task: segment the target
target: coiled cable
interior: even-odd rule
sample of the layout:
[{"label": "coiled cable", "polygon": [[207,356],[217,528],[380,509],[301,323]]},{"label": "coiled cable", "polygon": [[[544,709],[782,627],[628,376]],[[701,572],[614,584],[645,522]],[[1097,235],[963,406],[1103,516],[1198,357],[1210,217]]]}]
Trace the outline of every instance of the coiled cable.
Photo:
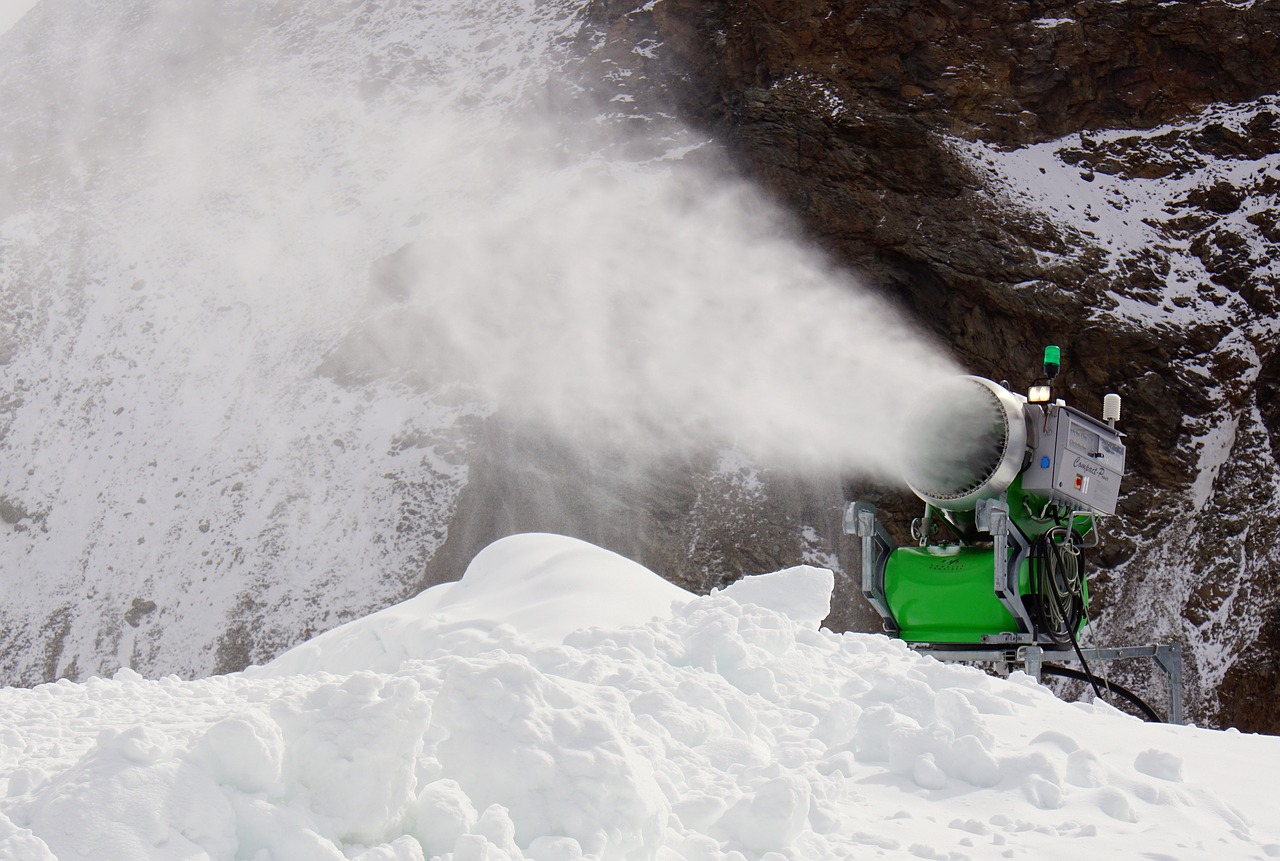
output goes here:
[{"label": "coiled cable", "polygon": [[1082,672],[1063,667],[1043,666],[1042,672],[1089,682],[1097,699],[1104,700],[1103,691],[1117,695],[1135,705],[1146,719],[1157,722],[1161,720],[1155,711],[1135,693],[1110,680],[1099,681],[1088,664],[1078,643],[1077,634],[1085,614],[1083,558],[1074,532],[1066,526],[1058,526],[1048,531],[1032,542],[1029,554],[1030,591],[1028,597],[1033,618],[1041,632],[1055,643],[1071,645],[1082,667]]},{"label": "coiled cable", "polygon": [[1029,554],[1030,596],[1030,610],[1040,632],[1056,644],[1063,645],[1071,642],[1083,619],[1084,611],[1082,558],[1071,530],[1060,526],[1049,530],[1032,542]]}]

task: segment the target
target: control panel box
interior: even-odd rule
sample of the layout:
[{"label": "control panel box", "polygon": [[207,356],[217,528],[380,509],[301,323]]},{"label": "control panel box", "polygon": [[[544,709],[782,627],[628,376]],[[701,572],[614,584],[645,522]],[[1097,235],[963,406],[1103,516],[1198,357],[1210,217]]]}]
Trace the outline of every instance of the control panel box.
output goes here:
[{"label": "control panel box", "polygon": [[1121,434],[1106,424],[1073,408],[1061,405],[1047,405],[1042,413],[1038,408],[1030,413],[1034,443],[1030,462],[1023,475],[1023,491],[1073,505],[1082,510],[1102,514],[1113,514],[1117,504],[1126,451]]}]

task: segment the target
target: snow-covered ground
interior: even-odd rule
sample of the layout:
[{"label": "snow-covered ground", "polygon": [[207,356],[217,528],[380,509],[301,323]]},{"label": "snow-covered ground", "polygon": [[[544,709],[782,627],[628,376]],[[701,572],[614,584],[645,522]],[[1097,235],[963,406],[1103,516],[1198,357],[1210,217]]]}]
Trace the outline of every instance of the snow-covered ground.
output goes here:
[{"label": "snow-covered ground", "polygon": [[112,678],[0,691],[0,857],[9,861],[240,859],[245,861],[579,859],[970,859],[1003,858],[1245,859],[1280,857],[1280,833],[1271,792],[1280,762],[1280,739],[1140,723],[1105,706],[1063,703],[1024,675],[1006,680],[921,657],[885,637],[820,631],[833,582],[829,572],[808,566],[746,579],[706,598],[685,593],[635,563],[576,540],[546,534],[506,538],[477,555],[463,579],[323,635],[260,668],[204,680],[146,679],[125,669]]}]

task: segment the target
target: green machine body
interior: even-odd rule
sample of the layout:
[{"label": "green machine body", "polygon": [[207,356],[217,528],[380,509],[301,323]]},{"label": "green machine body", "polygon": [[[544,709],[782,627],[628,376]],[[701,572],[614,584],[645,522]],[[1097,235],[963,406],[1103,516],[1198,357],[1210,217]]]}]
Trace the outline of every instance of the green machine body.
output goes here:
[{"label": "green machine body", "polygon": [[[993,585],[994,558],[990,549],[953,544],[919,547],[899,547],[890,554],[884,572],[885,601],[896,619],[899,638],[909,642],[952,643],[981,643],[984,636],[1017,630],[1017,620],[1004,603],[997,599]],[[1029,590],[1028,562],[1022,561],[1017,576],[1019,595],[1026,595]]]}]

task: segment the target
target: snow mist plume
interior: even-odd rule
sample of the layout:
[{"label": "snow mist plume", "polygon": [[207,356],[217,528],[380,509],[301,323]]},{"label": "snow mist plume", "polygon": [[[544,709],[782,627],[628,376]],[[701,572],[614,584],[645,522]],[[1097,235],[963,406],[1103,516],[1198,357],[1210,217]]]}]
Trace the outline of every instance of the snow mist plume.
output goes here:
[{"label": "snow mist plume", "polygon": [[760,194],[711,167],[708,142],[669,131],[638,160],[636,146],[618,146],[594,106],[576,118],[542,105],[572,103],[567,77],[582,11],[579,0],[346,4],[317,0],[192,5],[172,0],[42,2],[1,38],[0,81],[0,425],[0,529],[9,543],[0,620],[0,678],[26,682],[132,666],[150,672],[206,673],[240,665],[410,592],[444,540],[468,471],[470,428],[493,408],[578,440],[597,440],[655,458],[701,445],[736,445],[760,461],[873,471],[893,458],[892,414],[920,380],[949,369],[904,326],[799,241]]},{"label": "snow mist plume", "polygon": [[893,312],[793,237],[784,219],[751,188],[676,161],[641,165],[491,172],[473,187],[491,190],[458,202],[425,225],[420,237],[396,259],[386,292],[395,309],[369,324],[368,341],[392,366],[447,368],[446,378],[471,380],[499,407],[579,439],[608,441],[641,456],[676,452],[699,444],[730,444],[765,463],[882,472],[897,462],[900,414],[923,383],[952,371]]},{"label": "snow mist plume", "polygon": [[[76,58],[97,81],[93,103],[50,113],[72,176],[84,184],[91,209],[123,215],[104,255],[154,271],[136,273],[163,314],[246,316],[254,344],[197,325],[197,343],[182,346],[212,364],[278,361],[282,346],[331,338],[358,314],[362,346],[342,357],[370,369],[472,383],[497,408],[581,440],[594,439],[657,455],[708,443],[734,446],[765,463],[880,471],[897,460],[897,415],[921,384],[952,369],[886,308],[796,238],[785,218],[750,187],[707,165],[706,144],[685,133],[649,163],[625,162],[597,117],[546,116],[530,93],[556,78],[577,20],[577,4],[454,4],[415,16],[343,12],[300,1],[290,12],[245,9],[193,14],[162,3],[120,16],[122,45],[95,36],[92,51]],[[335,16],[372,58],[361,66],[299,37],[308,24],[333,29]],[[360,307],[360,285],[372,260],[403,246],[393,287]],[[177,65],[164,40],[199,48]],[[59,63],[72,59],[65,46],[47,49]],[[176,71],[156,82],[155,61]],[[45,101],[67,104],[55,91]]]}]

